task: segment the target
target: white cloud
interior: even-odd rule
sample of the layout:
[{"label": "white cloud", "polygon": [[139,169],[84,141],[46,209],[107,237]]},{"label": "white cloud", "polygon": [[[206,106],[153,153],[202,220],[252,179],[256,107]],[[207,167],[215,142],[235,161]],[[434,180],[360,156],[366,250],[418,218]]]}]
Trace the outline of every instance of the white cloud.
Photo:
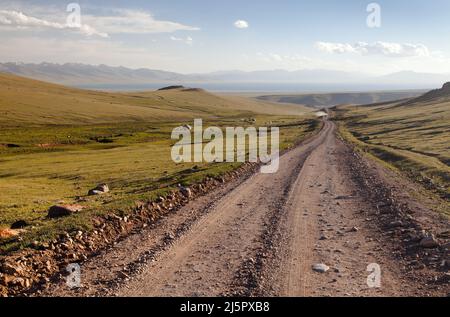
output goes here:
[{"label": "white cloud", "polygon": [[[39,18],[34,16],[28,15],[16,10],[0,10],[0,26],[24,30],[25,29],[34,29],[39,28],[46,29],[69,30],[76,31],[88,36],[94,36],[107,37],[111,34],[143,34],[172,33],[178,31],[197,31],[199,28],[186,25],[176,22],[160,20],[155,19],[150,13],[140,11],[128,10],[116,10],[111,11],[110,15],[98,15],[82,14],[81,19],[83,23],[80,27],[74,27],[62,21],[66,20],[67,12],[63,11],[58,15],[53,9],[51,16],[55,17],[50,19],[48,14],[45,18]],[[59,21],[52,21],[57,17]],[[42,11],[40,15],[46,15]]]},{"label": "white cloud", "polygon": [[180,38],[175,36],[171,36],[170,38],[172,41],[176,41],[186,43],[184,44],[192,45],[193,43],[193,38],[189,36],[188,36],[185,38]]},{"label": "white cloud", "polygon": [[347,53],[351,52],[352,53],[356,52],[356,51],[352,45],[343,43],[339,43],[321,42],[317,42],[315,45],[318,50],[330,53]]},{"label": "white cloud", "polygon": [[89,36],[93,36],[108,37],[106,33],[97,31],[96,29],[87,24],[83,24],[78,27],[74,27],[67,24],[60,23],[58,22],[54,22],[26,15],[24,13],[17,11],[0,10],[0,25],[9,27],[13,27],[22,29],[35,28],[40,28],[77,31],[85,35]]},{"label": "white cloud", "polygon": [[177,22],[158,20],[153,17],[150,13],[146,12],[131,10],[114,10],[115,15],[103,16],[83,15],[83,20],[88,22],[99,29],[110,34],[128,33],[133,34],[169,33],[172,33],[178,31],[197,31],[201,28],[185,25]]},{"label": "white cloud", "polygon": [[313,60],[305,56],[297,54],[286,54],[284,55],[276,53],[266,53],[258,52],[256,55],[259,61],[267,63],[284,63],[287,65],[291,65],[295,64],[298,66],[308,63],[312,61]]},{"label": "white cloud", "polygon": [[245,29],[249,27],[249,23],[247,21],[243,20],[237,20],[234,24],[235,27],[239,29]]},{"label": "white cloud", "polygon": [[278,54],[271,54],[271,58],[276,61],[278,62],[282,62],[284,60],[283,56],[282,56]]},{"label": "white cloud", "polygon": [[363,55],[381,55],[391,57],[421,57],[430,56],[430,51],[424,44],[398,43],[383,42],[379,41],[374,43],[360,42],[355,44],[341,43],[319,42],[315,44],[316,48],[323,52],[340,54],[347,53],[357,53]]}]

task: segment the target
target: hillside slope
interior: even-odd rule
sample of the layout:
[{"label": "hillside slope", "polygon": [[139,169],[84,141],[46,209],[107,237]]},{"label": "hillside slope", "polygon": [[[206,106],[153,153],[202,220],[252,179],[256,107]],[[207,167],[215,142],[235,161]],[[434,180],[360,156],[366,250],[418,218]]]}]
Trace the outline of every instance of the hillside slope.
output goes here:
[{"label": "hillside slope", "polygon": [[366,145],[368,150],[376,156],[390,163],[409,174],[414,178],[424,183],[429,187],[436,189],[446,197],[450,197],[450,123],[450,96],[449,83],[441,89],[432,91],[410,101],[370,107],[354,107],[348,106],[338,108],[339,117],[344,120],[346,129],[355,137]]},{"label": "hillside slope", "polygon": [[404,106],[423,103],[436,103],[449,102],[450,100],[450,82],[448,82],[444,84],[442,88],[433,90],[426,93],[418,97],[400,104],[399,106]]},{"label": "hillside slope", "polygon": [[202,90],[192,89],[174,89],[165,91],[134,93],[111,93],[76,89],[0,73],[0,126],[15,126],[25,124],[95,124],[99,123],[144,121],[148,122],[163,121],[176,121],[197,118],[214,118],[231,117],[241,115],[252,115],[258,113],[266,114],[299,115],[303,113],[304,109],[295,106],[285,107],[244,98],[228,98],[214,95]]},{"label": "hillside slope", "polygon": [[262,96],[258,97],[259,100],[283,103],[287,103],[303,105],[311,107],[332,107],[337,105],[350,104],[358,105],[388,102],[408,98],[418,97],[424,91],[396,91],[394,92],[381,92],[359,93],[344,93],[322,94],[287,95],[278,95]]}]

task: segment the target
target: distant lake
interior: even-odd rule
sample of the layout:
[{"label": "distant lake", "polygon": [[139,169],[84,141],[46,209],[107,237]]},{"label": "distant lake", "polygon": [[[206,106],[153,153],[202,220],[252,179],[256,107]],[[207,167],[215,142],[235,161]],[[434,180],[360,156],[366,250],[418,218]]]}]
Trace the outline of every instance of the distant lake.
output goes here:
[{"label": "distant lake", "polygon": [[306,84],[284,83],[200,83],[160,83],[138,84],[97,84],[73,85],[78,88],[95,90],[118,91],[135,91],[156,90],[160,88],[172,85],[182,85],[186,87],[197,88],[202,88],[209,91],[216,92],[259,93],[305,93],[328,92],[355,92],[359,91],[364,92],[371,91],[394,90],[425,89],[437,88],[435,87],[425,87],[417,85],[397,85],[375,84]]}]

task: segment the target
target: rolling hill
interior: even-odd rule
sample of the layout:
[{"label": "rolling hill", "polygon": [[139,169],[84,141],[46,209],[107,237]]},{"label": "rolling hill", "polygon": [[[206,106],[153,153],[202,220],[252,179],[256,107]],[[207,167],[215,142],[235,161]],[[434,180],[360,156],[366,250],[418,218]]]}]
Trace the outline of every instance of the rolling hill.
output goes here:
[{"label": "rolling hill", "polygon": [[416,97],[424,92],[420,90],[413,90],[411,91],[379,92],[355,93],[344,93],[322,94],[283,95],[277,95],[261,96],[256,99],[265,101],[294,104],[303,105],[310,107],[332,107],[338,105],[348,104],[359,105],[379,103]]},{"label": "rolling hill", "polygon": [[450,101],[450,82],[444,84],[442,88],[430,91],[418,97],[400,104],[400,106],[403,106],[424,103],[438,103],[443,102]]},{"label": "rolling hill", "polygon": [[77,89],[24,78],[13,75],[0,73],[0,126],[13,126],[27,124],[53,124],[57,125],[66,124],[83,124],[143,121],[149,122],[170,121],[177,121],[196,118],[218,118],[257,114],[300,115],[306,111],[302,108],[295,106],[281,106],[268,102],[262,102],[247,98],[218,96],[199,89],[172,89],[163,91],[128,93],[110,93]]},{"label": "rolling hill", "polygon": [[450,181],[450,88],[450,84],[446,83],[441,89],[431,91],[423,95],[405,102],[397,102],[379,105],[358,107],[350,106],[338,107],[337,111],[344,124],[345,129],[354,137],[365,150],[405,172],[413,178],[436,190],[448,199],[450,195],[450,189],[448,185]]},{"label": "rolling hill", "polygon": [[[237,96],[217,96],[201,89],[178,87],[171,87],[158,91],[127,93],[111,93],[76,89],[0,73],[0,230],[6,229],[19,220],[25,221],[31,225],[20,237],[0,238],[0,254],[29,246],[35,241],[48,241],[65,232],[91,229],[93,215],[130,212],[138,201],[151,201],[178,189],[178,184],[189,185],[198,183],[207,178],[218,177],[239,167],[241,163],[228,163],[188,162],[177,164],[172,158],[172,147],[175,142],[171,137],[173,129],[199,118],[204,119],[205,124],[221,127],[259,125],[275,125],[280,127],[280,148],[284,149],[305,138],[320,127],[319,121],[307,113],[311,111],[295,105],[279,105]],[[62,202],[70,204],[81,204],[87,209],[57,222],[47,218],[48,208]],[[101,197],[90,197],[87,192],[99,183],[105,183],[110,186],[111,194]]]}]

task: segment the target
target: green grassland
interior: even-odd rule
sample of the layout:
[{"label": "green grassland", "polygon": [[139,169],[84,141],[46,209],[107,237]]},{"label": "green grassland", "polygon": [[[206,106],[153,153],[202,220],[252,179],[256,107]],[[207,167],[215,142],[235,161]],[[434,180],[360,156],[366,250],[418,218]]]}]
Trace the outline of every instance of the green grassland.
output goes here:
[{"label": "green grassland", "polygon": [[[176,141],[171,139],[172,129],[185,124],[193,125],[193,118],[204,118],[204,126],[281,126],[281,147],[286,148],[317,130],[319,123],[302,107],[280,106],[239,97],[221,97],[199,90],[178,89],[166,91],[117,94],[79,90],[6,75],[0,75],[0,217],[0,228],[6,228],[19,219],[32,224],[21,237],[0,241],[0,250],[8,251],[27,246],[35,240],[46,241],[65,231],[90,230],[92,216],[113,212],[122,214],[129,212],[136,202],[151,200],[172,190],[179,184],[188,185],[200,181],[208,176],[216,177],[239,166],[239,163],[191,163],[175,164],[171,159],[171,147]],[[48,207],[60,203],[78,203],[85,206],[85,210],[67,218],[52,220],[46,218]],[[112,191],[107,195],[88,197],[86,192],[100,183],[108,183]]]},{"label": "green grassland", "polygon": [[362,149],[403,172],[413,179],[444,198],[448,203],[450,195],[450,98],[439,98],[425,102],[419,100],[405,103],[396,103],[355,107],[349,106],[337,107],[337,119],[342,121],[341,130],[343,136],[357,144]]}]

